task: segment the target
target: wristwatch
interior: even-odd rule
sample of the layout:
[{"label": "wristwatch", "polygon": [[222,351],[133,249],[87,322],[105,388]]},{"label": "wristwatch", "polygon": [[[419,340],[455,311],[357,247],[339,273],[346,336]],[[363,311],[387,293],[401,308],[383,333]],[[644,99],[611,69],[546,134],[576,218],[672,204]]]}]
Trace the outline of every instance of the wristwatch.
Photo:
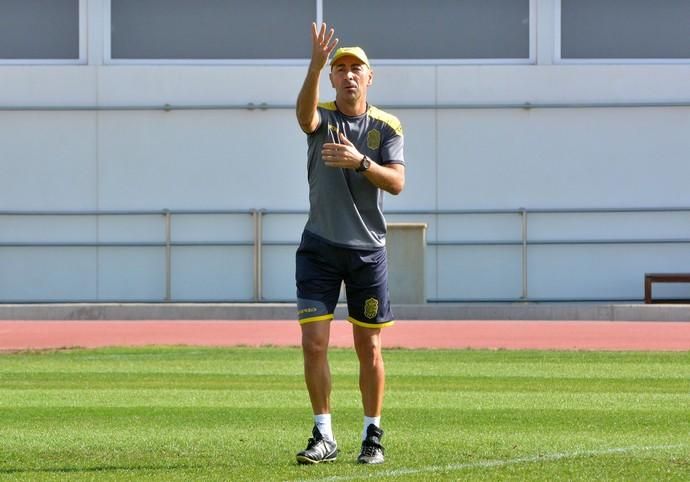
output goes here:
[{"label": "wristwatch", "polygon": [[371,162],[368,157],[364,155],[361,161],[359,166],[354,170],[357,172],[363,172],[369,169]]}]

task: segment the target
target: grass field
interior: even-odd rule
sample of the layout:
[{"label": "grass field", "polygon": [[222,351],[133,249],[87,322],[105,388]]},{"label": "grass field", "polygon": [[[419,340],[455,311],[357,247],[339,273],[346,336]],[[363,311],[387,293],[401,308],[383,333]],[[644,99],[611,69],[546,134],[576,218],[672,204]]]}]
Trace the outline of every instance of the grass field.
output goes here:
[{"label": "grass field", "polygon": [[139,348],[0,354],[0,480],[359,480],[367,478],[405,480],[690,480],[690,353],[637,353],[389,350],[385,353],[388,381],[383,422],[387,460],[381,467],[356,465],[361,425],[356,358],[350,350],[332,350],[334,427],[341,451],[337,463],[317,466],[296,466],[293,455],[306,444],[312,421],[302,374],[301,354],[298,349],[272,348],[253,349]]}]

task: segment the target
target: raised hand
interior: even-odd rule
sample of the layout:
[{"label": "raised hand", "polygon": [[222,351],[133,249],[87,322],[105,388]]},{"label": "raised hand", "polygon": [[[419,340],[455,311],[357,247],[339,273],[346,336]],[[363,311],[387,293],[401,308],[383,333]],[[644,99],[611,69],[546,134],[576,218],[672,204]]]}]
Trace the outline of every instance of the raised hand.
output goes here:
[{"label": "raised hand", "polygon": [[331,53],[335,48],[339,40],[338,38],[333,38],[335,29],[331,28],[327,31],[327,26],[324,22],[318,30],[316,23],[312,23],[312,47],[311,68],[321,70],[326,64]]}]

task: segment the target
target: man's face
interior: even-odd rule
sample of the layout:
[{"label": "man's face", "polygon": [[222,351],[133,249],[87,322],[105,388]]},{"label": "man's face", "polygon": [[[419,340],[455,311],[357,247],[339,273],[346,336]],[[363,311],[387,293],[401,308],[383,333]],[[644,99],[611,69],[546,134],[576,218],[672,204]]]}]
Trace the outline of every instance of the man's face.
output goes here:
[{"label": "man's face", "polygon": [[329,77],[332,85],[336,91],[336,98],[352,102],[356,101],[362,98],[366,99],[367,87],[372,84],[373,74],[371,70],[357,58],[353,56],[345,56],[337,60],[337,61],[332,67]]}]

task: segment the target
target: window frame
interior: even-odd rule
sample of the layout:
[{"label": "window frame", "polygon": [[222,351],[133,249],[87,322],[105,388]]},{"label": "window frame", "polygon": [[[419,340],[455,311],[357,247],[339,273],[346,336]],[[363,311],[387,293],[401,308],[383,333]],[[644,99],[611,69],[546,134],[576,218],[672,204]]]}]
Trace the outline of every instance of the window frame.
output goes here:
[{"label": "window frame", "polygon": [[49,58],[29,59],[12,59],[0,58],[0,65],[84,65],[88,63],[88,51],[87,47],[88,39],[87,35],[88,31],[87,26],[88,22],[87,7],[87,0],[78,0],[78,41],[79,45],[78,50],[79,51],[78,58],[70,59],[53,59]]},{"label": "window frame", "polygon": [[585,58],[571,59],[562,57],[562,0],[555,0],[554,11],[554,63],[566,65],[587,65],[598,64],[596,65],[617,64],[641,65],[648,64],[670,64],[681,65],[690,63],[690,57],[686,58]]},{"label": "window frame", "polygon": [[[111,15],[112,7],[111,0],[104,0],[104,34],[103,45],[104,64],[109,65],[213,65],[236,66],[250,65],[287,66],[307,66],[310,60],[306,51],[304,58],[287,58],[283,59],[269,58],[243,59],[112,59],[112,52]],[[396,59],[372,58],[372,62],[376,65],[395,65],[399,66],[432,65],[528,65],[537,63],[537,0],[529,0],[529,56],[523,59],[501,58],[477,59]],[[323,0],[314,0],[316,17],[315,21],[319,26],[323,21]]]}]

